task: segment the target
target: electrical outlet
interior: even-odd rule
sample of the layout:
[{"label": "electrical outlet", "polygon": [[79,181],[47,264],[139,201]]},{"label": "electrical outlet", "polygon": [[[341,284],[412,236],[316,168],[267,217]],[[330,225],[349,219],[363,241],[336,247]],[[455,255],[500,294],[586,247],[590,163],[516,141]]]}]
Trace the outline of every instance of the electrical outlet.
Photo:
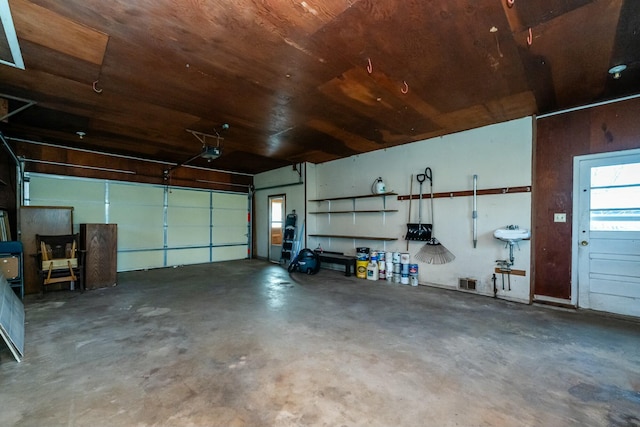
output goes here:
[{"label": "electrical outlet", "polygon": [[566,222],[566,213],[554,213],[554,222]]}]

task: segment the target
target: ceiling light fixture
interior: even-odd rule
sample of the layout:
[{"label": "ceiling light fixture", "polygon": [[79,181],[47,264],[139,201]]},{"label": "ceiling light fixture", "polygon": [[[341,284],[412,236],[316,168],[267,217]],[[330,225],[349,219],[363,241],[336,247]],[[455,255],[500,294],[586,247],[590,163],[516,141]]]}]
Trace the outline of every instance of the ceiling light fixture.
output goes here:
[{"label": "ceiling light fixture", "polygon": [[81,131],[77,131],[76,134],[78,135],[79,139],[83,139],[86,134],[85,132]]},{"label": "ceiling light fixture", "polygon": [[621,77],[621,73],[628,67],[624,64],[620,64],[613,67],[608,70],[608,73],[611,74],[614,79],[618,79]]}]

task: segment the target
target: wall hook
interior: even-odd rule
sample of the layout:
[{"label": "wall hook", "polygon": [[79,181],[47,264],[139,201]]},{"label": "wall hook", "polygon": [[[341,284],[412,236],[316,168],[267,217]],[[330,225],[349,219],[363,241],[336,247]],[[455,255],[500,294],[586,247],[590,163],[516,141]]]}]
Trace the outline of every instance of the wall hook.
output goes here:
[{"label": "wall hook", "polygon": [[515,2],[515,0],[506,0],[507,6],[510,8],[512,8]]},{"label": "wall hook", "polygon": [[532,29],[530,28],[529,27],[527,39],[527,43],[530,47],[532,44],[533,39],[532,36]]},{"label": "wall hook", "polygon": [[370,75],[372,72],[372,63],[370,59],[371,58],[368,58],[368,61],[367,70]]},{"label": "wall hook", "polygon": [[409,89],[408,85],[406,81],[403,81],[404,87],[400,89],[403,94],[407,94],[409,90]]},{"label": "wall hook", "polygon": [[103,91],[103,89],[98,89],[97,86],[99,80],[95,80],[97,81],[94,81],[92,86],[94,91],[97,93],[102,93]]}]

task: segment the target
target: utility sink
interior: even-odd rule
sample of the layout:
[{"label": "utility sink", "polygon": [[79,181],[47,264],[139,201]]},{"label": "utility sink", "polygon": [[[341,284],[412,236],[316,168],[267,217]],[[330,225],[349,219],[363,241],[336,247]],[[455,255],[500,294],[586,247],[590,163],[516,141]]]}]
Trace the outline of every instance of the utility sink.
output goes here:
[{"label": "utility sink", "polygon": [[530,239],[531,235],[530,230],[526,229],[522,229],[512,226],[508,226],[510,227],[498,229],[494,231],[494,237],[500,240],[507,242],[517,242],[523,240]]}]

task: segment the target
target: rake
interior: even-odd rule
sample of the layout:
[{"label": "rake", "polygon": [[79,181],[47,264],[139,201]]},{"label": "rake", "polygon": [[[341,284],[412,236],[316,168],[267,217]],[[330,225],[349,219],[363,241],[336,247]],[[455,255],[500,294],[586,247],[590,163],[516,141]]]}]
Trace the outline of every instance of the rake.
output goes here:
[{"label": "rake", "polygon": [[452,253],[435,238],[434,229],[435,224],[434,217],[434,208],[433,177],[431,168],[427,167],[425,170],[426,179],[428,179],[430,183],[431,220],[431,237],[419,251],[415,257],[417,260],[428,264],[445,264],[453,261],[456,257]]}]

